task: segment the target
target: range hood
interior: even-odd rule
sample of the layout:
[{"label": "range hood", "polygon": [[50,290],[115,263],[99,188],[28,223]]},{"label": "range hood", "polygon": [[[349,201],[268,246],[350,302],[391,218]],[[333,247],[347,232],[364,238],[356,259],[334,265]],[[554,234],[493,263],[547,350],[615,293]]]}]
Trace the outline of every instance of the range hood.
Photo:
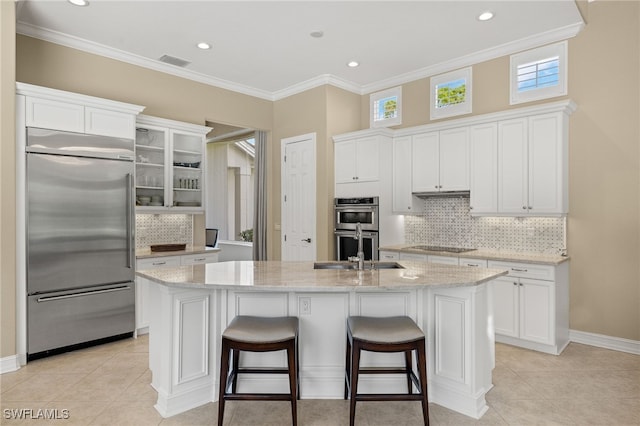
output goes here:
[{"label": "range hood", "polygon": [[449,191],[421,192],[417,192],[411,193],[415,196],[422,199],[427,198],[439,197],[442,198],[454,197],[461,198],[466,198],[470,197],[470,191],[466,190],[467,191]]}]

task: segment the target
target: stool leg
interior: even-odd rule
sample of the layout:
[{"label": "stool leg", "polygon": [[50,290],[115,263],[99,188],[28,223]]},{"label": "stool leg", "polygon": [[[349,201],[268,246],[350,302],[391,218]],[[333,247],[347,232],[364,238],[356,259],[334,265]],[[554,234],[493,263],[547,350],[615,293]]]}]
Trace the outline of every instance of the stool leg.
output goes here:
[{"label": "stool leg", "polygon": [[405,365],[407,377],[408,393],[408,394],[412,394],[413,387],[411,377],[411,372],[413,367],[412,362],[412,352],[410,349],[409,351],[405,351]]},{"label": "stool leg", "polygon": [[236,349],[231,351],[233,355],[232,374],[232,382],[231,393],[236,394],[238,373],[239,368],[239,364],[240,350]]},{"label": "stool leg", "polygon": [[417,353],[417,364],[420,378],[420,382],[422,397],[422,407],[423,411],[424,423],[427,426],[429,425],[429,411],[428,406],[427,383],[427,375],[426,373],[427,367],[426,363],[425,342],[423,341],[418,344]]},{"label": "stool leg", "polygon": [[345,376],[344,395],[344,399],[347,399],[349,395],[349,389],[351,378],[351,373],[350,375],[351,367],[351,346],[349,336],[347,336],[346,343],[346,349],[345,372]]},{"label": "stool leg", "polygon": [[297,426],[297,397],[298,393],[297,382],[297,368],[298,368],[295,348],[296,344],[296,340],[293,340],[287,349],[288,361],[289,378],[290,386],[290,396],[293,426]]},{"label": "stool leg", "polygon": [[229,353],[230,349],[228,343],[223,337],[222,342],[221,357],[219,385],[218,412],[218,426],[222,426],[223,424],[224,413],[225,403],[225,396],[227,383],[227,379],[229,368]]},{"label": "stool leg", "polygon": [[350,396],[350,426],[354,426],[355,420],[356,398],[358,385],[359,371],[359,367],[361,350],[359,342],[355,339],[352,344],[351,371]]}]

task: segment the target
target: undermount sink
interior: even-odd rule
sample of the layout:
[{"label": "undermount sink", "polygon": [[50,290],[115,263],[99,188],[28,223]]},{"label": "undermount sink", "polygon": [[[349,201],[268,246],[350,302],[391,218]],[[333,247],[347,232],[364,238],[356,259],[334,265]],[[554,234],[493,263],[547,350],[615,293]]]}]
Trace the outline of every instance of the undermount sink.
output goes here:
[{"label": "undermount sink", "polygon": [[[354,262],[315,262],[314,265],[314,269],[334,269],[353,270],[357,270],[358,264]],[[364,270],[387,269],[404,269],[403,266],[395,262],[376,262],[364,261]]]}]

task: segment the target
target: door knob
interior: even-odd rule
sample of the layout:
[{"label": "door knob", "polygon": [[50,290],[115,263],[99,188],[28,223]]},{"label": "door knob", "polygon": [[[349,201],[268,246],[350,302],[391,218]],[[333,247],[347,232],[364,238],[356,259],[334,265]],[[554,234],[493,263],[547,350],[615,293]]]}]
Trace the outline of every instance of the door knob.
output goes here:
[{"label": "door knob", "polygon": [[307,239],[302,239],[301,241],[309,243],[311,243],[311,238],[305,238]]}]

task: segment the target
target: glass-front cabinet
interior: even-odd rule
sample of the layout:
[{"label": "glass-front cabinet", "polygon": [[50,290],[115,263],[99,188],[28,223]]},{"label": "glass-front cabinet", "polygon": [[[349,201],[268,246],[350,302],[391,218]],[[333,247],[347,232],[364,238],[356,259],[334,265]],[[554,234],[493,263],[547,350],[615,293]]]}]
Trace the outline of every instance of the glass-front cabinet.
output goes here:
[{"label": "glass-front cabinet", "polygon": [[141,115],[139,115],[136,124],[136,207],[138,212],[161,213],[177,213],[189,212],[200,213],[204,212],[205,151],[205,136],[212,128],[182,122]]}]

